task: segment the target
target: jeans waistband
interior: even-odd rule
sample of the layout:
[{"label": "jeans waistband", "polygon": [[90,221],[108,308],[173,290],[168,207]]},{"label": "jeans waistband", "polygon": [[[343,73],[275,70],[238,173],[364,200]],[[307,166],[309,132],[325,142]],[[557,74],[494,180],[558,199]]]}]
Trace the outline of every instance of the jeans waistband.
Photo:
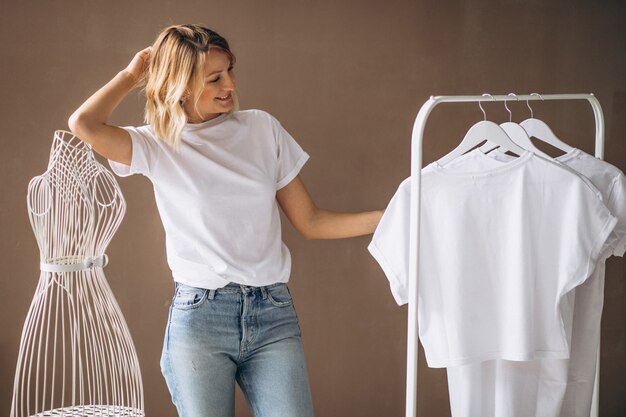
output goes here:
[{"label": "jeans waistband", "polygon": [[[264,286],[250,286],[231,282],[223,287],[216,289],[207,289],[208,294],[208,298],[212,300],[217,292],[236,293],[248,294],[258,290],[262,295],[263,299],[267,299],[267,288],[270,288],[282,285],[288,284],[284,282],[280,282]],[[186,284],[176,282],[176,287],[182,285],[186,286]]]},{"label": "jeans waistband", "polygon": [[256,289],[260,289],[269,288],[281,285],[285,285],[287,283],[280,282],[264,286],[253,286],[245,285],[232,282],[221,288],[216,289],[215,291],[225,291],[246,292],[250,292]]}]

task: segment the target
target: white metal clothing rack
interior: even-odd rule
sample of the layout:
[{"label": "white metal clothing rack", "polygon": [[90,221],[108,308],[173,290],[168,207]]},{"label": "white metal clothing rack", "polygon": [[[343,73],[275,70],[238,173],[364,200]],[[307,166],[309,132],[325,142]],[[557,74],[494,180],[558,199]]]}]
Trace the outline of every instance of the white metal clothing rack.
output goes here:
[{"label": "white metal clothing rack", "polygon": [[[530,101],[541,100],[587,100],[591,105],[594,112],[596,125],[595,134],[595,156],[603,160],[604,148],[604,120],[602,110],[599,102],[593,94],[550,94],[541,96],[535,95],[520,95],[513,97],[507,95],[485,96],[432,96],[422,106],[416,118],[412,133],[411,156],[411,188],[410,211],[409,272],[408,330],[407,341],[406,417],[415,417],[417,412],[417,381],[418,359],[418,335],[417,308],[419,284],[417,272],[419,259],[419,230],[420,196],[423,138],[426,122],[432,110],[440,103],[498,101],[526,100]],[[598,417],[598,399],[599,363],[597,365],[591,417]]]}]

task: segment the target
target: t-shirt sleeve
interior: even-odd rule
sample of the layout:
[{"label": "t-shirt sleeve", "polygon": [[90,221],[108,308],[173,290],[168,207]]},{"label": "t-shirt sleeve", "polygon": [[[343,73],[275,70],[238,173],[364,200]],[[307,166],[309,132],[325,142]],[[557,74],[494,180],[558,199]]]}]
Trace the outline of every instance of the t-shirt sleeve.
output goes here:
[{"label": "t-shirt sleeve", "polygon": [[131,165],[124,164],[110,160],[108,160],[110,166],[114,173],[120,177],[124,177],[136,174],[141,174],[148,177],[150,176],[150,172],[158,147],[154,139],[148,130],[148,126],[142,126],[138,127],[132,126],[120,126],[130,134],[132,147]]},{"label": "t-shirt sleeve", "polygon": [[607,207],[591,188],[585,186],[577,204],[570,205],[572,212],[576,217],[570,218],[568,213],[562,213],[563,219],[571,221],[563,237],[563,248],[568,250],[571,257],[571,265],[577,265],[574,269],[568,271],[568,283],[563,286],[562,294],[566,293],[576,286],[581,284],[590,276],[599,260],[604,257],[606,253],[614,247],[615,241],[612,234],[618,219],[613,216]]},{"label": "t-shirt sleeve", "polygon": [[273,127],[274,134],[277,146],[276,190],[283,187],[296,177],[310,156],[305,152],[295,140],[276,119],[272,117]]},{"label": "t-shirt sleeve", "polygon": [[626,251],[626,176],[621,171],[618,176],[614,180],[609,197],[606,203],[607,207],[613,215],[617,217],[617,223],[613,231],[617,242],[613,247],[613,255],[622,257]]},{"label": "t-shirt sleeve", "polygon": [[389,282],[391,292],[397,304],[402,305],[408,303],[408,280],[410,203],[410,177],[402,182],[387,207],[373,235],[372,240],[368,246],[368,250],[381,267]]}]

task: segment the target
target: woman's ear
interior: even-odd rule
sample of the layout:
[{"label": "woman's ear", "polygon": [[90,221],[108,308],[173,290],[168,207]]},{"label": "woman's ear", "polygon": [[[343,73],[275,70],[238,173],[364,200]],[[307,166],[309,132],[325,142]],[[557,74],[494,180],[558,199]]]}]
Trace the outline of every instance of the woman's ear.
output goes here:
[{"label": "woman's ear", "polygon": [[180,102],[181,104],[185,102],[189,97],[189,91],[190,90],[186,89],[181,97]]}]

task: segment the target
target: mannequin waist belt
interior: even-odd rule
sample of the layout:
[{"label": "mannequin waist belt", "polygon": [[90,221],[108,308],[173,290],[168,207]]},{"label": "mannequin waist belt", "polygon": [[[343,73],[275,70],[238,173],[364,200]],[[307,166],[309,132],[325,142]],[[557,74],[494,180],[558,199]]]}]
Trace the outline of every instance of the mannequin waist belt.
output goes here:
[{"label": "mannequin waist belt", "polygon": [[105,254],[95,257],[88,257],[80,259],[71,259],[75,262],[62,264],[60,263],[40,263],[40,270],[48,272],[72,272],[90,269],[97,267],[104,268],[108,263],[108,256]]}]

